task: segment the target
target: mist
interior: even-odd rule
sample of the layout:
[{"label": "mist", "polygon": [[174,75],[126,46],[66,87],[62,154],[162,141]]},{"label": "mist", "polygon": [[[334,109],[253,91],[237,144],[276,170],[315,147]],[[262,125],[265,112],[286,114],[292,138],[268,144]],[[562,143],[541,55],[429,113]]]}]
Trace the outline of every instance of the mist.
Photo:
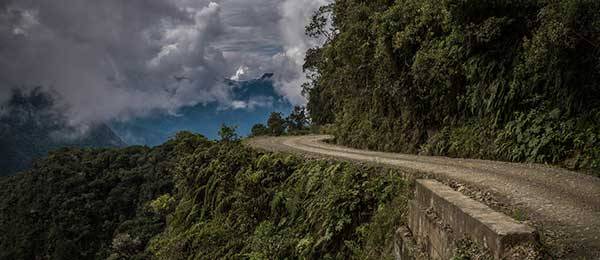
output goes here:
[{"label": "mist", "polygon": [[240,103],[233,99],[231,86],[224,83],[223,78],[244,80],[258,77],[266,72],[273,73],[275,90],[292,104],[302,104],[307,102],[301,94],[301,85],[305,78],[301,68],[306,50],[318,44],[304,35],[304,28],[313,12],[328,1],[322,0],[231,0],[227,1],[149,0],[114,0],[96,1],[62,0],[53,1],[9,0],[0,3],[0,89],[0,104],[5,104],[15,89],[25,92],[40,88],[54,96],[55,107],[65,114],[69,124],[74,126],[115,121],[125,121],[159,112],[176,115],[181,108],[203,104],[216,103],[223,107],[240,109]]}]

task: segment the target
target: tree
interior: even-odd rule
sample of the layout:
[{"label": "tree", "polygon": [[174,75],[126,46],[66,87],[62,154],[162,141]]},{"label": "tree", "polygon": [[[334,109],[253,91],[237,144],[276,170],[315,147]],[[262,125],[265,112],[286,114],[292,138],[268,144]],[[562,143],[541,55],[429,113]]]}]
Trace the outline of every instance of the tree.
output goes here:
[{"label": "tree", "polygon": [[282,116],[282,114],[278,112],[272,112],[269,118],[267,123],[269,132],[271,135],[278,136],[284,134],[286,130],[286,123]]},{"label": "tree", "polygon": [[228,142],[235,141],[239,140],[239,137],[237,133],[236,132],[237,126],[228,126],[224,124],[222,124],[221,128],[219,131],[219,135],[222,141]]},{"label": "tree", "polygon": [[309,24],[305,27],[306,35],[312,38],[319,39],[323,39],[328,42],[334,39],[335,35],[335,31],[331,25],[331,21],[334,4],[328,4],[330,5],[321,6],[313,15]]},{"label": "tree", "polygon": [[308,118],[306,114],[306,110],[304,107],[300,106],[295,106],[293,110],[286,120],[287,121],[288,129],[289,132],[294,132],[306,130],[309,122]]},{"label": "tree", "polygon": [[[64,148],[51,152],[48,157],[38,160],[31,169],[10,178],[0,177],[0,259],[107,259],[112,253],[119,259],[146,259],[144,249],[150,239],[162,231],[166,218],[149,210],[148,204],[163,194],[171,194],[175,185],[172,172],[179,159],[190,155],[177,147],[188,148],[190,141],[207,140],[199,135],[197,139],[184,133],[157,147],[134,146],[120,149],[94,149]],[[195,143],[192,152],[216,143],[204,141]]]},{"label": "tree", "polygon": [[251,136],[259,136],[268,135],[269,133],[269,129],[263,124],[256,124],[252,127],[251,132]]},{"label": "tree", "polygon": [[139,238],[135,238],[128,234],[117,234],[113,239],[112,244],[112,248],[113,254],[107,259],[124,259],[131,258],[137,254],[144,250],[144,246]]},{"label": "tree", "polygon": [[[456,150],[482,151],[480,155],[492,159],[523,160],[541,162],[572,161],[566,157],[587,158],[585,165],[600,165],[588,162],[598,157],[591,147],[599,147],[598,138],[583,138],[576,141],[559,141],[549,150],[521,144],[556,136],[600,136],[600,126],[597,116],[600,112],[600,39],[598,31],[600,0],[510,1],[487,1],[383,0],[379,1],[337,1],[316,11],[306,29],[307,36],[325,40],[323,44],[307,51],[303,68],[310,81],[302,86],[312,125],[332,125],[338,143],[363,148],[415,153],[430,145],[434,148],[452,144],[473,145]],[[522,149],[528,158],[513,153]],[[449,149],[443,148],[434,153],[447,153]],[[530,134],[531,138],[511,138],[526,136]]]}]

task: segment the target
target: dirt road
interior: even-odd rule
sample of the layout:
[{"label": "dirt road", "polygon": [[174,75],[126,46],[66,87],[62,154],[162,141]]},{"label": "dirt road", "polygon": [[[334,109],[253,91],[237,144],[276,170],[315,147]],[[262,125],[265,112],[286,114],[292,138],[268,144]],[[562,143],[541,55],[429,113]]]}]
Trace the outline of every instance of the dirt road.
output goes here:
[{"label": "dirt road", "polygon": [[455,181],[490,192],[512,207],[524,210],[537,227],[544,230],[542,240],[568,245],[566,255],[586,256],[586,258],[600,259],[600,179],[590,176],[566,170],[542,165],[521,164],[481,160],[412,155],[358,150],[326,143],[322,141],[331,137],[322,135],[312,135],[310,136],[282,137],[265,137],[250,139],[248,144],[256,148],[274,151],[299,153],[332,158],[374,163],[397,167],[420,173],[427,173],[435,177]]}]

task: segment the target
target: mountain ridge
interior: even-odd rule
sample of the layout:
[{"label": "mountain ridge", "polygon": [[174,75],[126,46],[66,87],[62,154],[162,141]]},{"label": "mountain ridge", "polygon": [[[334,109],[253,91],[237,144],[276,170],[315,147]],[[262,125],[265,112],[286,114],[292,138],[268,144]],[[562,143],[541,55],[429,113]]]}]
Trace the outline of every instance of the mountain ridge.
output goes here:
[{"label": "mountain ridge", "polygon": [[0,163],[0,176],[10,175],[27,169],[38,159],[46,155],[53,150],[65,147],[121,147],[127,144],[107,125],[102,123],[77,126],[69,125],[64,115],[53,107],[54,101],[51,95],[37,88],[28,93],[14,92],[4,109],[4,113],[0,118]]}]

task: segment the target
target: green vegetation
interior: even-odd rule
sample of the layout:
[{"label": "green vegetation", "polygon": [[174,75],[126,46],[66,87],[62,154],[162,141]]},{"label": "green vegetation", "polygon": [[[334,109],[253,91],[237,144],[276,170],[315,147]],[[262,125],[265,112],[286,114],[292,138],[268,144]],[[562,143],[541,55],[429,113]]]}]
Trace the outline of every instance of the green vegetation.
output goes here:
[{"label": "green vegetation", "polygon": [[278,112],[272,112],[267,121],[267,127],[263,124],[257,124],[252,127],[251,136],[260,136],[269,135],[274,136],[287,135],[293,135],[308,134],[311,130],[309,127],[310,121],[305,108],[300,106],[295,106],[288,117],[284,118],[282,114]]},{"label": "green vegetation", "polygon": [[513,211],[512,218],[518,221],[526,221],[528,218],[527,213],[523,210],[518,208],[514,210]]},{"label": "green vegetation", "polygon": [[83,134],[79,128],[70,126],[67,119],[54,109],[54,99],[40,88],[36,88],[29,92],[24,92],[17,90],[12,91],[9,101],[1,107],[0,120],[0,176],[8,176],[29,168],[35,160],[47,156],[48,152],[63,147],[121,147],[125,145],[117,135],[105,124],[91,125]]},{"label": "green vegetation", "polygon": [[304,131],[306,131],[309,124],[310,123],[307,115],[306,112],[305,108],[299,106],[295,106],[290,114],[287,118],[286,120],[287,124],[287,131],[293,133],[298,133]]},{"label": "green vegetation", "polygon": [[294,156],[259,152],[243,146],[230,127],[223,127],[219,143],[187,132],[180,133],[172,140],[156,148],[134,147],[119,149],[64,149],[54,152],[27,172],[0,179],[0,259],[34,259],[39,258],[62,259],[186,259],[190,258],[211,259],[223,258],[262,259],[302,258],[335,259],[379,259],[392,257],[392,240],[395,228],[403,222],[409,188],[397,170],[389,170],[361,165],[323,161],[308,161]]},{"label": "green vegetation", "polygon": [[221,141],[227,142],[238,141],[239,139],[239,137],[237,133],[236,132],[236,126],[228,126],[224,124],[223,123],[218,133]]},{"label": "green vegetation", "polygon": [[526,0],[522,1],[422,0],[372,1],[339,0],[320,9],[307,27],[307,35],[325,40],[325,46],[308,51],[304,68],[311,81],[303,86],[309,100],[307,107],[314,123],[320,125],[333,124],[337,143],[351,146],[390,151],[560,164],[570,168],[600,172],[600,18],[600,2],[593,0]]},{"label": "green vegetation", "polygon": [[[137,248],[143,248],[151,237],[162,231],[165,221],[163,217],[146,209],[146,203],[162,194],[172,192],[174,185],[168,171],[173,167],[177,154],[181,152],[185,135],[181,134],[178,139],[152,149],[145,147],[132,147],[120,149],[62,149],[52,153],[46,158],[35,164],[31,170],[13,176],[0,178],[0,259],[104,259],[113,253],[111,244],[115,244],[116,249],[123,249],[121,245],[125,240]],[[140,252],[139,257],[144,258],[144,253]]]},{"label": "green vegetation", "polygon": [[210,259],[225,258],[276,259],[293,258],[306,258],[317,259],[326,258],[345,259],[350,257],[379,259],[391,256],[392,238],[395,227],[401,223],[406,201],[406,185],[396,172],[355,165],[322,161],[307,161],[291,156],[256,152],[237,143],[222,143],[209,146],[198,146],[194,152],[182,158],[176,167],[177,171],[175,175],[178,204],[168,218],[166,230],[151,242],[149,249],[157,258],[185,259],[189,257]]},{"label": "green vegetation", "polygon": [[250,136],[260,136],[269,135],[269,129],[263,124],[256,124],[252,127]]},{"label": "green vegetation", "polygon": [[282,116],[282,114],[277,112],[272,112],[269,118],[268,119],[267,125],[268,125],[269,134],[276,136],[277,136],[281,135],[285,133],[286,125],[286,123]]}]

